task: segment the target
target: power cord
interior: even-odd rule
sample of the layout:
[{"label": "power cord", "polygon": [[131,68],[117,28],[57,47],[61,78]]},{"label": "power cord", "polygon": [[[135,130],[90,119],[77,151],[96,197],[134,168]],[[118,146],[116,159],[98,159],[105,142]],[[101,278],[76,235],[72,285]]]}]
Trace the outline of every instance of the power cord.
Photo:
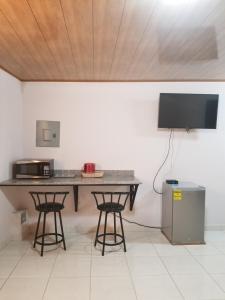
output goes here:
[{"label": "power cord", "polygon": [[173,132],[173,128],[172,130],[171,128],[169,137],[168,148],[167,153],[163,162],[160,166],[155,175],[153,181],[153,189],[155,193],[162,195],[164,193],[157,191],[157,189],[155,187],[155,182],[159,173],[165,164],[169,156],[171,147],[171,140]]},{"label": "power cord", "polygon": [[125,222],[137,225],[143,227],[156,229],[160,229],[163,227],[153,226],[146,225],[133,221],[131,221],[123,217],[122,218]]},{"label": "power cord", "polygon": [[[158,175],[161,170],[165,164],[169,156],[171,148],[171,142],[173,134],[173,128],[172,130],[171,128],[169,137],[168,148],[167,153],[163,162],[160,166],[155,175],[153,181],[153,189],[155,193],[162,195],[162,192],[157,191],[155,187],[155,182]],[[162,227],[158,226],[151,226],[139,223],[138,222],[129,220],[123,217],[122,218],[123,220],[128,223],[147,228],[156,229],[162,229]]]},{"label": "power cord", "polygon": [[[155,187],[155,182],[158,175],[160,171],[166,162],[169,156],[171,147],[171,141],[173,133],[173,129],[171,129],[169,137],[168,148],[166,156],[163,162],[156,173],[156,174],[153,181],[153,190],[158,194],[162,194],[162,193],[157,191]],[[123,220],[128,223],[147,228],[156,229],[162,229],[162,227],[158,226],[152,226],[139,223],[138,222],[129,220],[123,217],[122,218]],[[118,215],[117,218],[119,218]]]}]

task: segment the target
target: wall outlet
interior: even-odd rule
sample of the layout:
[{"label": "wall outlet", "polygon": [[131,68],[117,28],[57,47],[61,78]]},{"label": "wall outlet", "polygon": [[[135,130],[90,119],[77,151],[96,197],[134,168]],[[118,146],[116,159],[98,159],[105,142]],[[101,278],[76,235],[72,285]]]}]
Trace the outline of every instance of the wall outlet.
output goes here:
[{"label": "wall outlet", "polygon": [[26,210],[22,210],[24,211],[21,211],[21,224],[25,223],[27,220],[27,215]]}]

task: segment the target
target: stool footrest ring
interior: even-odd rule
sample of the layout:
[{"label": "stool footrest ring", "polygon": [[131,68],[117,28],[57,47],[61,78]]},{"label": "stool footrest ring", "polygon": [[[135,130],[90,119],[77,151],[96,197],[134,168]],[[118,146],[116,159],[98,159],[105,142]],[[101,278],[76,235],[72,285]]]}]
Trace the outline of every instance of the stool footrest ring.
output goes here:
[{"label": "stool footrest ring", "polygon": [[[58,234],[54,233],[45,233],[47,234],[43,234],[36,237],[36,244],[47,246],[51,245],[55,245],[61,243],[63,241],[63,237],[62,234],[56,233]],[[37,240],[39,239],[43,237],[43,236],[45,237],[54,236],[56,239],[56,235],[58,237],[60,237],[60,239],[56,241],[52,242],[47,242],[43,241],[45,242],[43,243]]]},{"label": "stool footrest ring", "polygon": [[112,240],[112,243],[106,242],[104,243],[100,240],[99,239],[100,237],[104,237],[104,234],[99,234],[97,237],[96,241],[101,244],[103,245],[104,244],[108,246],[114,246],[122,244],[124,241],[123,236],[117,233],[116,235],[114,233],[106,233],[105,236],[111,236],[122,239],[118,242],[113,242]]}]

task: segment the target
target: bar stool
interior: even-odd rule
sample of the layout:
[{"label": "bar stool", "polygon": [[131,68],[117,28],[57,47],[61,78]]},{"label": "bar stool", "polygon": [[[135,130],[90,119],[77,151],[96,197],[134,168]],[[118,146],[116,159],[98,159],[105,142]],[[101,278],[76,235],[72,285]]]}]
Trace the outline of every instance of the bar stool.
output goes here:
[{"label": "bar stool", "polygon": [[[33,192],[29,192],[34,202],[35,208],[39,213],[37,225],[34,239],[33,248],[35,248],[36,244],[41,245],[41,257],[43,254],[44,246],[55,245],[63,242],[64,251],[66,248],[64,234],[62,220],[61,211],[64,207],[64,202],[69,192],[35,192],[31,191]],[[51,233],[45,233],[46,219],[46,214],[53,212],[54,216],[55,232]],[[38,235],[41,217],[43,212],[43,225],[42,234]],[[56,212],[59,216],[60,225],[61,229],[61,233],[57,233],[57,223]],[[44,238],[51,236],[55,236],[55,242],[46,242]],[[42,241],[38,241],[39,238]]]},{"label": "bar stool", "polygon": [[[97,208],[100,212],[96,234],[94,245],[96,246],[97,242],[103,245],[102,252],[102,256],[104,256],[105,246],[114,246],[119,245],[123,243],[124,248],[124,252],[126,252],[126,248],[124,232],[122,218],[121,213],[124,209],[127,201],[131,193],[129,192],[92,192],[96,202]],[[107,226],[107,218],[109,213],[112,213],[114,218],[114,232],[112,233],[106,232]],[[99,229],[102,215],[103,211],[105,214],[104,232],[101,234],[99,234]],[[118,234],[116,230],[116,221],[117,213],[120,220],[121,232],[123,234]],[[113,236],[115,242],[106,242],[106,236]],[[103,237],[103,241],[100,240],[101,237]]]}]

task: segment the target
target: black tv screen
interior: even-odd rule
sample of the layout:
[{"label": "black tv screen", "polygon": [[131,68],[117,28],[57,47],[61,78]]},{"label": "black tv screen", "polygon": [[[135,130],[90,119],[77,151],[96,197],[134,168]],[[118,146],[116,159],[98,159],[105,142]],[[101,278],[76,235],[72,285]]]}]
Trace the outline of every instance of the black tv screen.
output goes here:
[{"label": "black tv screen", "polygon": [[190,129],[194,128],[215,129],[217,123],[218,95],[214,94],[185,94],[165,93],[161,93],[160,96],[159,109],[158,124],[158,128],[183,128]]}]

